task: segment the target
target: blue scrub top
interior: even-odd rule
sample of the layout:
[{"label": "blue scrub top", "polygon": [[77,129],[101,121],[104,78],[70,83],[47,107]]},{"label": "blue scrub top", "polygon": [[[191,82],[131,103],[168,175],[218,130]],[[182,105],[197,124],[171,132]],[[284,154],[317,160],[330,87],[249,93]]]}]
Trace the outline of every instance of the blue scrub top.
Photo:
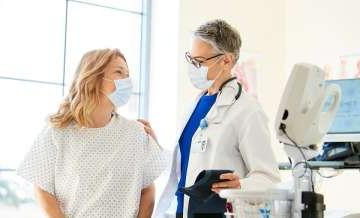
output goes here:
[{"label": "blue scrub top", "polygon": [[[181,175],[180,180],[178,184],[178,188],[185,186],[186,178],[187,171],[189,158],[192,139],[194,134],[198,128],[201,120],[205,117],[215,102],[218,94],[212,95],[208,95],[204,94],[199,100],[194,110],[183,131],[178,142],[179,144],[181,156]],[[183,213],[184,195],[181,193],[177,193],[177,213]]]}]

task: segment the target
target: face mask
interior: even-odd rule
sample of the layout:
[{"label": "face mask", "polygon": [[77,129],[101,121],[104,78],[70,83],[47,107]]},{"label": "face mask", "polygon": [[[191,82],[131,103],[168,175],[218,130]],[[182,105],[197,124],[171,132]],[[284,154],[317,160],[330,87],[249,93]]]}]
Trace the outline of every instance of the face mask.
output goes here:
[{"label": "face mask", "polygon": [[114,106],[119,107],[125,105],[129,100],[132,94],[132,91],[133,87],[131,79],[128,77],[129,78],[115,80],[111,80],[104,78],[104,80],[111,81],[112,81],[116,84],[115,85],[116,88],[114,92],[108,95],[107,95],[110,100],[114,105]]},{"label": "face mask", "polygon": [[[194,65],[189,63],[189,69],[188,73],[190,80],[194,86],[195,87],[201,90],[205,90],[211,87],[216,79],[220,76],[221,73],[220,72],[214,80],[209,80],[208,81],[207,76],[209,68],[210,67],[202,66],[200,68],[196,68]],[[217,61],[212,65],[212,66],[216,64]]]},{"label": "face mask", "polygon": [[209,89],[207,88],[211,87],[214,81],[211,81],[207,79],[208,67],[202,66],[200,68],[196,68],[193,64],[189,64],[189,73],[188,73],[190,80],[194,87],[195,87],[202,90]]}]

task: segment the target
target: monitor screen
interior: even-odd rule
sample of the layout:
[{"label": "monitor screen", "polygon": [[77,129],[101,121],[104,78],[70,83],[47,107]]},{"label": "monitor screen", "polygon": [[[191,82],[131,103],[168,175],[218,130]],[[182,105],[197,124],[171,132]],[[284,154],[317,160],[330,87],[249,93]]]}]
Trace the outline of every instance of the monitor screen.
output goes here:
[{"label": "monitor screen", "polygon": [[[338,84],[341,89],[341,99],[340,106],[332,125],[327,134],[360,134],[360,79],[347,79],[345,80],[332,80],[326,81],[326,84]],[[327,104],[330,104],[331,99],[327,100]]]}]

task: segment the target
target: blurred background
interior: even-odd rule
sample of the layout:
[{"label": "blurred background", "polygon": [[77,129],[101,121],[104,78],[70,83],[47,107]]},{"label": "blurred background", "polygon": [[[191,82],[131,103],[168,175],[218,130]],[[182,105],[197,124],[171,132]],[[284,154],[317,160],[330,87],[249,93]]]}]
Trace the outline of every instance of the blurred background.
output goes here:
[{"label": "blurred background", "polygon": [[[136,85],[131,100],[124,108],[120,108],[119,112],[128,117],[149,119],[157,134],[161,144],[169,150],[175,146],[177,127],[193,98],[197,93],[188,80],[186,62],[183,54],[189,49],[192,31],[199,25],[211,19],[224,19],[240,32],[243,43],[240,54],[240,60],[234,71],[247,90],[259,100],[270,119],[270,128],[274,136],[273,125],[281,95],[292,66],[298,62],[309,62],[321,66],[328,74],[328,79],[349,78],[360,77],[360,31],[358,23],[360,19],[360,1],[356,0],[254,0],[250,1],[238,0],[209,1],[203,0],[53,0],[0,0],[0,217],[41,217],[40,212],[33,199],[31,186],[16,176],[15,170],[44,124],[46,116],[56,111],[61,100],[67,92],[71,80],[81,56],[89,50],[100,48],[119,48],[124,54],[128,62],[131,76]],[[348,171],[333,179],[323,181],[323,189],[326,196],[325,202],[328,207],[345,209],[360,212],[358,201],[356,196],[360,196],[360,175],[358,171],[352,172]],[[279,162],[288,159],[273,136],[272,144]],[[163,181],[159,181],[158,188],[161,189]]]}]

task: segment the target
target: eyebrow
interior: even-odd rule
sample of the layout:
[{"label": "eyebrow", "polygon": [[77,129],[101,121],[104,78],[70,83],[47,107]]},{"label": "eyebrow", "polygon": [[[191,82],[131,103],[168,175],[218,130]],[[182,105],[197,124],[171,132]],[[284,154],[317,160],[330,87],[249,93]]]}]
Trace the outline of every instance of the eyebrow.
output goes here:
[{"label": "eyebrow", "polygon": [[207,59],[205,57],[201,56],[192,56],[192,58],[200,58]]}]

